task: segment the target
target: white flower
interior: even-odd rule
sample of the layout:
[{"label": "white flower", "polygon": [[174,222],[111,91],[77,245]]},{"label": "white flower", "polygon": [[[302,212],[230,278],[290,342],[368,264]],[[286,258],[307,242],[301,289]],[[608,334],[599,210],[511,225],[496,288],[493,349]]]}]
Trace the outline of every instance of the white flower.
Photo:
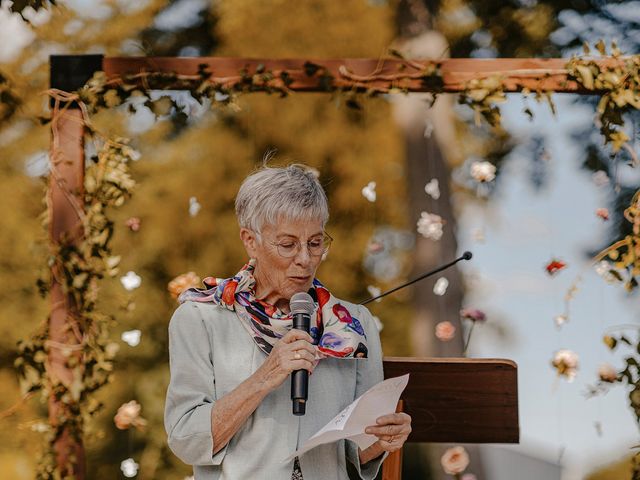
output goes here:
[{"label": "white flower", "polygon": [[439,183],[438,179],[434,178],[433,177],[425,186],[425,192],[429,195],[434,199],[439,199],[440,195]]},{"label": "white flower", "polygon": [[433,291],[435,295],[441,296],[445,294],[449,284],[448,279],[444,277],[440,277],[436,282],[433,288]]},{"label": "white flower", "polygon": [[556,369],[559,375],[566,376],[569,382],[572,382],[576,375],[578,364],[578,355],[573,351],[565,349],[561,349],[556,352],[552,361],[552,364]]},{"label": "white flower", "polygon": [[362,194],[367,200],[371,202],[375,202],[377,197],[375,189],[376,187],[376,183],[375,181],[371,181],[362,190]]},{"label": "white flower", "polygon": [[610,181],[609,177],[606,172],[602,170],[598,170],[592,174],[592,180],[597,187],[599,187],[606,186]]},{"label": "white flower", "polygon": [[373,319],[378,332],[382,331],[383,327],[383,325],[379,318],[377,316],[373,316]]},{"label": "white flower", "polygon": [[485,239],[485,233],[483,228],[479,227],[474,229],[473,228],[472,235],[473,240],[479,243],[484,243]]},{"label": "white flower", "polygon": [[496,166],[487,161],[475,161],[471,164],[470,171],[471,175],[476,181],[481,182],[489,182],[495,179]]},{"label": "white flower", "polygon": [[616,382],[618,374],[616,370],[612,365],[608,364],[601,364],[598,370],[598,375],[601,381],[611,383]]},{"label": "white flower", "polygon": [[128,271],[125,276],[121,277],[120,280],[124,288],[129,291],[133,290],[137,288],[141,285],[141,277],[136,274],[136,273],[132,271]]},{"label": "white flower", "polygon": [[[371,296],[371,297],[375,297],[381,294],[381,289],[377,287],[370,285],[366,287],[368,291]],[[380,302],[381,300],[382,299],[377,299],[376,302]]]},{"label": "white flower", "polygon": [[612,265],[608,262],[603,260],[596,264],[594,268],[597,274],[602,277],[605,281],[609,283],[613,283],[617,280],[615,276],[611,273]]},{"label": "white flower", "polygon": [[138,472],[139,464],[135,462],[132,458],[127,458],[121,462],[121,466],[120,467],[122,472],[125,477],[130,478],[135,477]]},{"label": "white flower", "polygon": [[445,472],[450,475],[457,475],[463,472],[469,466],[469,458],[468,454],[464,448],[460,446],[457,446],[452,448],[447,449],[441,458],[441,464]]},{"label": "white flower", "polygon": [[141,153],[138,151],[128,146],[125,146],[122,150],[123,154],[128,157],[133,161],[138,161],[141,157]]},{"label": "white flower", "polygon": [[129,330],[131,331],[126,331],[121,334],[121,339],[130,346],[133,347],[137,346],[139,344],[141,336],[141,330]]},{"label": "white flower", "polygon": [[31,430],[40,433],[48,432],[50,430],[50,426],[49,425],[42,422],[38,422],[36,423],[31,425]]},{"label": "white flower", "polygon": [[190,197],[189,202],[189,214],[191,217],[195,217],[199,212],[201,210],[201,206],[196,197]]},{"label": "white flower", "polygon": [[424,138],[430,138],[434,130],[434,126],[432,122],[428,119],[427,119],[425,123],[425,129],[423,134]]},{"label": "white flower", "polygon": [[569,320],[568,319],[567,315],[561,314],[563,315],[559,315],[554,318],[554,323],[555,321],[556,326],[560,327],[565,323]]},{"label": "white flower", "polygon": [[442,237],[444,221],[439,215],[427,213],[423,211],[420,218],[417,223],[417,231],[424,237],[432,240],[437,241]]}]

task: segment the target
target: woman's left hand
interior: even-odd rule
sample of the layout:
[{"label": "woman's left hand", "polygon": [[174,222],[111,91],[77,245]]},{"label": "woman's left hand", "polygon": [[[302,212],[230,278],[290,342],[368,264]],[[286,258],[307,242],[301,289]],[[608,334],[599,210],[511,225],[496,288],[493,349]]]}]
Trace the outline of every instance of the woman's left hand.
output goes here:
[{"label": "woman's left hand", "polygon": [[369,426],[365,429],[365,433],[375,435],[379,439],[372,447],[376,446],[383,451],[393,452],[400,449],[407,439],[412,430],[411,425],[411,417],[405,413],[393,413],[376,418],[376,426]]}]

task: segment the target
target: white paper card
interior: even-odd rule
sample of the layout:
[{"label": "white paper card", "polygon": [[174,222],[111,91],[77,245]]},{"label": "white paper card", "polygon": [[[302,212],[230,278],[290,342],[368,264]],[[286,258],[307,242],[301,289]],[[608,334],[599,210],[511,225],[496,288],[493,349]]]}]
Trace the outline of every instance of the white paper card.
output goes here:
[{"label": "white paper card", "polygon": [[372,387],[348,406],[303,444],[302,447],[285,459],[285,463],[319,445],[333,442],[342,439],[349,439],[353,441],[363,450],[377,441],[377,436],[364,433],[365,428],[372,425],[376,425],[376,419],[380,416],[395,412],[398,401],[402,392],[408,384],[409,374],[385,380]]}]

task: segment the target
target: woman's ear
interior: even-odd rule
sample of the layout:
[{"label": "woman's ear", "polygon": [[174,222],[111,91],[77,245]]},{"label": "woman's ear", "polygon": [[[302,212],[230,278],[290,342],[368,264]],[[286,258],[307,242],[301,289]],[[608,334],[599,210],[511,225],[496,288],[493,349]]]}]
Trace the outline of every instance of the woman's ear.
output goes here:
[{"label": "woman's ear", "polygon": [[253,231],[243,227],[240,230],[240,237],[242,241],[246,251],[250,258],[255,258],[257,249],[258,241],[256,235]]}]

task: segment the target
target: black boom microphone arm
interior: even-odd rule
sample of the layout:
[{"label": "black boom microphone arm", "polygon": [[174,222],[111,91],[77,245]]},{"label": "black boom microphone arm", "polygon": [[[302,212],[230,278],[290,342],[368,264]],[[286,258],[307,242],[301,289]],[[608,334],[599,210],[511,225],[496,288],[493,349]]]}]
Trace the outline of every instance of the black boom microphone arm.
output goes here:
[{"label": "black boom microphone arm", "polygon": [[446,269],[454,265],[462,260],[470,260],[472,257],[472,253],[466,250],[462,255],[453,261],[439,267],[431,271],[421,275],[420,276],[380,294],[360,303],[360,305],[365,305],[371,302],[386,296],[403,288],[419,281],[433,275]]}]

